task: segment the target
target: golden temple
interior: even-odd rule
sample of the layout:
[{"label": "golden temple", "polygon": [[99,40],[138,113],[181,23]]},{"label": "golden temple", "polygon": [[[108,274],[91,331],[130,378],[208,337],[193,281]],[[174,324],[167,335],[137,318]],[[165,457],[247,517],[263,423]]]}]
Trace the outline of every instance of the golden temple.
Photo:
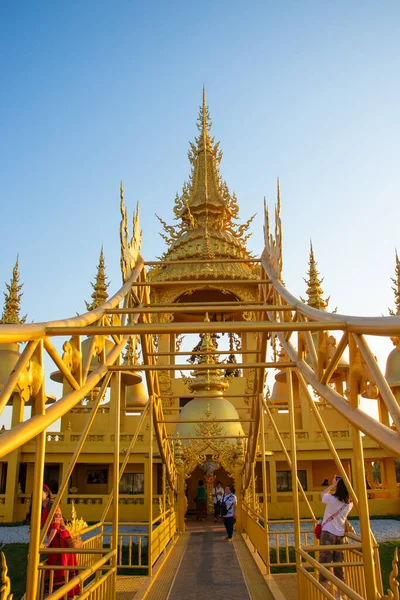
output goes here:
[{"label": "golden temple", "polygon": [[[138,208],[129,223],[122,183],[120,189],[122,287],[110,298],[102,247],[91,297],[85,314],[59,321],[28,324],[20,317],[21,291],[17,261],[7,290],[0,328],[0,411],[12,405],[11,429],[0,431],[0,523],[22,522],[32,501],[26,600],[64,598],[75,582],[67,578],[61,590],[45,590],[45,528],[40,528],[42,481],[50,486],[65,516],[76,510],[81,524],[78,528],[89,536],[78,553],[81,594],[84,598],[117,598],[120,568],[146,570],[149,589],[136,597],[149,597],[160,568],[188,527],[198,479],[206,479],[208,509],[212,514],[215,481],[234,485],[238,502],[236,531],[247,543],[266,582],[274,569],[294,566],[298,598],[329,598],[317,580],[322,568],[312,528],[323,511],[320,495],[325,481],[340,473],[351,495],[361,534],[349,531],[345,560],[346,584],[327,571],[333,589],[352,599],[399,598],[394,575],[387,596],[382,588],[377,545],[369,525],[369,515],[399,515],[400,499],[394,460],[400,457],[400,264],[397,254],[394,280],[395,308],[388,317],[355,317],[329,312],[311,244],[305,300],[294,297],[283,284],[281,202],[279,180],[273,229],[265,206],[264,249],[259,257],[247,250],[253,217],[241,225],[238,202],[219,173],[222,152],[211,135],[211,123],[204,90],[197,126],[199,132],[189,149],[190,176],[174,202],[174,227],[159,217],[167,250],[158,260],[145,261],[141,255],[141,234]],[[394,345],[383,375],[365,335],[390,337]],[[379,420],[360,410],[360,397],[367,398],[378,407]],[[49,377],[61,386],[58,398],[45,393]],[[6,567],[0,600],[11,598]],[[45,373],[45,353],[54,361],[54,371]],[[129,557],[124,559],[122,537],[129,538]],[[121,534],[122,526],[144,529]],[[272,525],[289,525],[277,534]],[[25,418],[24,407],[31,407],[31,416]],[[289,546],[294,548],[294,559],[289,558]]]}]

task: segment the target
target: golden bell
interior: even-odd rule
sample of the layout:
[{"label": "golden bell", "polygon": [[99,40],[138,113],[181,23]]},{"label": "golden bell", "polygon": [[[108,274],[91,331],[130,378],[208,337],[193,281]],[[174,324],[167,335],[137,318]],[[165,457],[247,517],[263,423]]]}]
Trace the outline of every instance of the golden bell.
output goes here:
[{"label": "golden bell", "polygon": [[387,359],[385,376],[388,383],[391,387],[400,387],[400,351],[395,348],[389,355]]},{"label": "golden bell", "polygon": [[284,372],[283,374],[285,378],[285,382],[280,381],[282,380],[277,380],[274,384],[271,395],[269,399],[270,402],[276,404],[288,404],[288,387],[286,381],[286,375]]},{"label": "golden bell", "polygon": [[[130,371],[130,367],[126,366],[128,370],[121,372],[121,384],[129,386],[134,385],[142,381],[142,377],[136,372]],[[92,338],[89,337],[83,341],[81,345],[82,359],[82,365],[85,364]],[[100,358],[96,353],[92,357],[89,368],[89,373],[97,368],[100,363]],[[63,382],[63,376],[61,371],[56,371],[50,374],[51,380],[61,383]],[[110,339],[105,339],[104,342],[105,354],[107,355],[114,348],[114,344]]]},{"label": "golden bell", "polygon": [[[330,378],[330,382],[345,381],[347,376],[349,364],[342,354],[340,358],[337,366]],[[319,346],[318,341],[318,332],[311,333],[317,355]],[[307,350],[305,358],[305,362],[310,366],[313,367],[311,357],[309,352]],[[327,364],[326,366],[329,366],[330,358],[329,351],[327,350],[326,358]],[[327,335],[327,343],[329,348],[329,343],[330,337]],[[336,348],[336,344],[332,351],[333,352]],[[331,337],[334,341],[333,335]]]},{"label": "golden bell", "polygon": [[3,387],[8,378],[10,374],[14,368],[20,356],[19,347],[18,343],[10,343],[8,344],[2,344],[0,348],[0,389]]},{"label": "golden bell", "polygon": [[141,380],[141,376],[137,376],[140,377],[140,382],[134,385],[130,385],[125,388],[125,410],[128,411],[142,409],[145,407],[148,401],[148,394],[146,388]]},{"label": "golden bell", "polygon": [[[19,343],[10,343],[0,345],[0,392],[20,357],[19,347]],[[26,371],[23,372],[19,381],[15,388],[13,393],[20,394],[24,380],[26,376]],[[55,397],[51,395],[46,395],[46,405],[55,402]],[[13,395],[12,393],[6,405],[13,405]],[[30,399],[25,402],[25,406],[32,405],[32,400]],[[30,360],[33,365],[33,368],[39,368],[33,359]]]}]

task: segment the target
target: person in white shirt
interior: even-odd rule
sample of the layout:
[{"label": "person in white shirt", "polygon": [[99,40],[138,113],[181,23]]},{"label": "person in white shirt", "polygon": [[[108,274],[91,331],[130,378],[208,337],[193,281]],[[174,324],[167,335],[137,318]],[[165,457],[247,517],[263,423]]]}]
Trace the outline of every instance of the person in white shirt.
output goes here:
[{"label": "person in white shirt", "polygon": [[213,490],[214,506],[214,521],[216,522],[220,520],[221,520],[221,501],[224,494],[224,490],[220,481],[218,481],[217,483],[216,481],[216,486]]},{"label": "person in white shirt", "polygon": [[[348,491],[341,477],[336,475],[332,480],[332,484],[321,493],[322,502],[327,505],[325,511],[321,527],[320,545],[336,545],[343,544],[345,533],[345,525],[347,517],[353,506],[353,504],[350,500]],[[320,563],[343,562],[344,558],[344,554],[342,550],[321,550],[319,554]],[[344,572],[343,567],[339,566],[334,567],[334,574],[344,582]],[[319,582],[328,590],[328,582],[324,576],[320,573]],[[338,589],[336,593],[336,598],[340,599],[340,593]],[[335,489],[334,493],[329,493]]]},{"label": "person in white shirt", "polygon": [[235,489],[231,486],[226,486],[224,496],[223,494],[221,505],[222,515],[224,520],[224,524],[228,535],[226,539],[230,542],[232,542],[232,538],[235,520],[236,518],[236,513],[237,499],[234,493]]}]

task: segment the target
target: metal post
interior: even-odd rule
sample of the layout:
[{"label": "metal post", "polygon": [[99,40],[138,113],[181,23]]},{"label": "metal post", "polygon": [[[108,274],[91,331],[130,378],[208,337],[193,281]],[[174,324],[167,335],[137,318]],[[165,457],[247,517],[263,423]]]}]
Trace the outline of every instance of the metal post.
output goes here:
[{"label": "metal post", "polygon": [[[27,575],[26,600],[36,600],[37,596],[38,576],[39,552],[41,525],[42,500],[46,438],[46,431],[44,430],[36,436],[36,450],[34,466],[34,480],[32,498],[31,517],[31,521]],[[45,414],[45,401],[46,399],[43,380],[39,393],[34,400],[35,402],[35,411],[37,415],[41,414]],[[41,341],[35,354],[40,365],[43,366],[43,341]]]},{"label": "metal post", "polygon": [[262,475],[263,497],[263,514],[265,537],[266,574],[270,574],[269,546],[268,521],[268,498],[267,477],[265,449],[265,423],[263,401],[263,394],[259,393],[259,411],[261,423],[261,443],[262,465]]},{"label": "metal post", "polygon": [[[301,547],[300,524],[300,518],[299,495],[297,483],[297,466],[296,443],[295,419],[294,408],[293,389],[292,380],[292,370],[289,368],[287,372],[288,394],[289,423],[290,435],[291,464],[292,478],[293,502],[294,526],[295,550]],[[296,551],[296,566],[300,566],[301,560],[300,556]]]},{"label": "metal post", "polygon": [[[372,540],[370,528],[369,511],[364,469],[364,458],[361,431],[352,424],[352,436],[354,459],[353,472],[355,476],[358,501],[358,508],[363,554],[365,582],[366,588],[366,600],[376,600],[377,591]],[[352,367],[355,363],[357,351],[356,343],[351,335],[349,340],[350,360],[350,406],[353,408],[358,408],[360,399],[359,392],[359,382],[355,373]]]},{"label": "metal post", "polygon": [[114,452],[113,475],[113,500],[112,523],[112,528],[111,549],[115,551],[115,556],[113,557],[112,564],[115,568],[115,573],[113,577],[114,582],[116,582],[118,557],[118,540],[119,518],[119,479],[120,429],[120,419],[121,379],[121,371],[114,374],[111,385],[111,392],[114,403]]},{"label": "metal post", "polygon": [[148,575],[152,576],[152,531],[153,509],[153,418],[154,400],[154,396],[150,394],[149,413],[149,455],[148,462],[149,466],[148,471],[148,499],[149,503],[148,510],[148,523],[149,521],[148,530]]}]

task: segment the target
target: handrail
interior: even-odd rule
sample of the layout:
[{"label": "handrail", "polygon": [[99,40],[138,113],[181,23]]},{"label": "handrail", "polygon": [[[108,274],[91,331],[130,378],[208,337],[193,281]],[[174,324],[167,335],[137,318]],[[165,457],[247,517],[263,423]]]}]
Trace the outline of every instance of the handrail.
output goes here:
[{"label": "handrail", "polygon": [[77,326],[84,327],[92,324],[105,315],[107,310],[114,308],[118,305],[130,290],[133,284],[140,274],[144,266],[144,260],[140,256],[130,277],[122,287],[105,303],[93,310],[77,316],[64,319],[32,324],[8,324],[0,326],[0,344],[19,342],[23,342],[45,338],[47,328],[52,327],[66,327]]},{"label": "handrail", "polygon": [[[357,333],[363,333],[369,335],[380,335],[389,336],[394,334],[400,334],[400,316],[376,317],[358,317],[322,311],[311,307],[302,302],[288,291],[276,275],[275,269],[270,264],[268,256],[268,252],[265,248],[261,256],[261,263],[273,286],[280,296],[291,306],[290,310],[295,310],[312,321],[316,320],[322,322],[334,322],[344,324],[346,330]],[[281,311],[285,310],[284,304]]]},{"label": "handrail", "polygon": [[[312,566],[321,572],[326,579],[333,583],[340,591],[344,593],[352,600],[363,600],[360,596],[349,587],[345,583],[330,572],[330,571],[301,548],[296,548],[296,552],[307,562]],[[304,569],[304,565],[300,565],[300,568]],[[345,562],[341,564],[345,566]],[[362,563],[359,564],[362,566]]]},{"label": "handrail", "polygon": [[[46,600],[59,600],[67,595],[68,592],[73,589],[76,585],[81,584],[91,575],[101,567],[107,562],[117,555],[117,550],[111,550],[108,554],[88,568],[82,572],[77,575],[60,588],[48,596],[47,595]],[[112,569],[116,569],[116,567],[112,567]]]}]

